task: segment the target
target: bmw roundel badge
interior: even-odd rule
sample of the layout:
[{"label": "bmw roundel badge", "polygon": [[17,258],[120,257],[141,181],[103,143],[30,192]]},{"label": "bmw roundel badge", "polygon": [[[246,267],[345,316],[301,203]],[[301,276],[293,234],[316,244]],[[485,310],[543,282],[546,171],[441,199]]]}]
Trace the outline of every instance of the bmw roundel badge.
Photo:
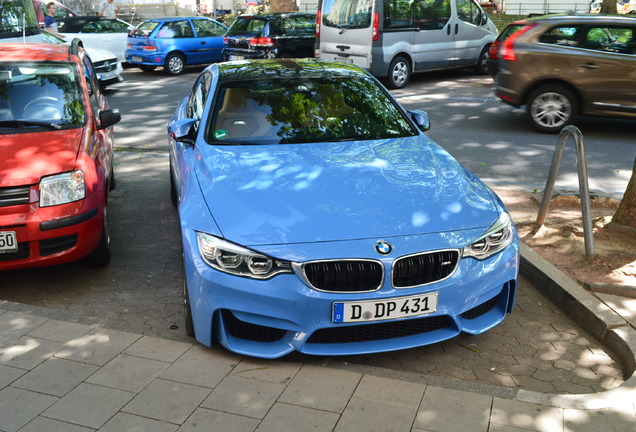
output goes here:
[{"label": "bmw roundel badge", "polygon": [[378,241],[375,246],[376,250],[379,254],[386,255],[390,254],[392,252],[392,248],[391,244],[385,241]]}]

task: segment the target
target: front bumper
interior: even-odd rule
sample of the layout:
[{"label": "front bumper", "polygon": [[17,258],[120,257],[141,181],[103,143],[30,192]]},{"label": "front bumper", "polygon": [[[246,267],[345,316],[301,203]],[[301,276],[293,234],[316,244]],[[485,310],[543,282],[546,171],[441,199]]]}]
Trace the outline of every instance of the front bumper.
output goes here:
[{"label": "front bumper", "polygon": [[0,270],[7,270],[41,266],[55,265],[75,261],[87,255],[97,247],[101,233],[104,207],[104,197],[102,193],[95,193],[83,200],[62,205],[40,208],[37,202],[29,204],[0,208],[0,231],[15,231],[18,243],[18,252],[0,253]]},{"label": "front bumper", "polygon": [[[242,278],[217,271],[205,264],[199,254],[194,231],[183,230],[183,237],[185,277],[192,310],[196,339],[206,346],[211,346],[215,340],[236,353],[265,358],[276,358],[295,351],[317,355],[349,355],[391,351],[421,346],[449,339],[461,333],[480,334],[499,324],[512,309],[516,292],[519,259],[518,238],[502,252],[486,260],[463,259],[452,276],[440,282],[408,289],[394,289],[387,275],[381,290],[364,293],[338,293],[318,291],[309,287],[295,274],[284,274],[265,281]],[[333,323],[332,318],[333,302],[389,299],[430,292],[438,292],[438,304],[436,312],[423,316],[362,323]],[[392,265],[387,262],[384,266],[388,276]]]}]

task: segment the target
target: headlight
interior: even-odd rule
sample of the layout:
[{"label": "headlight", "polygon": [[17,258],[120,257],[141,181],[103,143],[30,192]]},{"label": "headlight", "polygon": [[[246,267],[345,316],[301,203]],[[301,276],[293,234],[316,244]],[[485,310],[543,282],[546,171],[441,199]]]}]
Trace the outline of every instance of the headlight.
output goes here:
[{"label": "headlight", "polygon": [[493,255],[506,248],[512,242],[514,235],[514,230],[511,218],[507,212],[503,212],[499,218],[486,232],[486,233],[475,242],[463,248],[463,257],[472,257],[479,260],[485,259]]},{"label": "headlight", "polygon": [[199,250],[206,263],[216,269],[228,273],[239,276],[258,279],[268,279],[280,273],[292,273],[291,262],[274,259],[213,236],[199,232],[197,234]]},{"label": "headlight", "polygon": [[72,202],[84,199],[86,194],[85,189],[84,173],[80,170],[70,172],[41,178],[40,185],[40,207],[44,207],[58,205]]}]

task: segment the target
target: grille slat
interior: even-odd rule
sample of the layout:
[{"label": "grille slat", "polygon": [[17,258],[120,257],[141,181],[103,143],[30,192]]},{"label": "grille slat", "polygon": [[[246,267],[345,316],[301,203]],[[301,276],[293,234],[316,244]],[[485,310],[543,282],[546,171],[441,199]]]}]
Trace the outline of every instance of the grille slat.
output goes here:
[{"label": "grille slat", "polygon": [[393,286],[397,288],[403,288],[427,284],[442,280],[450,276],[455,270],[457,266],[459,258],[459,251],[455,250],[446,250],[414,255],[398,259],[395,263],[393,269]]},{"label": "grille slat", "polygon": [[312,286],[319,290],[335,292],[356,292],[373,291],[380,288],[383,280],[383,269],[381,264],[374,261],[350,260],[345,261],[325,261],[308,263],[304,265],[304,272],[307,279]]},{"label": "grille slat", "polygon": [[0,188],[0,207],[5,207],[24,204],[28,204],[29,202],[30,186],[24,186],[22,187],[14,187]]},{"label": "grille slat", "polygon": [[391,322],[341,327],[333,327],[321,329],[312,334],[307,343],[321,344],[362,342],[384,340],[420,334],[451,327],[453,322],[450,317],[446,315],[437,316]]}]

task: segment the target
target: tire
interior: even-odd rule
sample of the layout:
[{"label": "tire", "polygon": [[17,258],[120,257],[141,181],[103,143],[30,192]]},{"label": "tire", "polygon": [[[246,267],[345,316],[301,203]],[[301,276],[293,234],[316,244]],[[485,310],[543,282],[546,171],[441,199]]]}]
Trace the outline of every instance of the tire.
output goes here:
[{"label": "tire", "polygon": [[90,254],[85,257],[85,265],[89,267],[104,267],[109,263],[111,256],[111,242],[110,235],[107,212],[107,207],[104,205],[104,214],[99,242],[97,246]]},{"label": "tire", "polygon": [[489,56],[489,50],[490,46],[488,45],[482,49],[477,62],[474,67],[475,74],[480,75],[488,75],[487,63]]},{"label": "tire", "polygon": [[156,68],[156,66],[144,65],[140,65],[139,68],[144,72],[153,72]]},{"label": "tire", "polygon": [[539,88],[532,92],[527,100],[527,116],[534,127],[541,132],[554,134],[559,132],[566,126],[572,123],[574,118],[578,113],[578,105],[577,100],[573,92],[563,86],[557,85],[548,85]]},{"label": "tire", "polygon": [[195,337],[195,332],[194,327],[191,307],[187,285],[185,274],[185,271],[182,267],[183,291],[182,296],[184,312],[185,328],[186,334],[191,337]]},{"label": "tire", "polygon": [[178,197],[176,189],[174,182],[174,178],[173,173],[171,168],[170,171],[170,194],[171,202],[174,207],[178,207]]},{"label": "tire", "polygon": [[393,89],[400,89],[406,86],[410,79],[411,71],[411,67],[409,62],[405,57],[399,56],[394,58],[390,65],[389,69],[389,73],[385,80],[387,87]]},{"label": "tire", "polygon": [[109,191],[113,191],[115,189],[116,185],[116,180],[113,166],[111,164],[109,179],[109,184],[108,189]]},{"label": "tire", "polygon": [[184,70],[185,64],[184,57],[180,54],[173,53],[173,54],[168,55],[165,61],[164,68],[167,74],[173,76],[182,74]]}]

